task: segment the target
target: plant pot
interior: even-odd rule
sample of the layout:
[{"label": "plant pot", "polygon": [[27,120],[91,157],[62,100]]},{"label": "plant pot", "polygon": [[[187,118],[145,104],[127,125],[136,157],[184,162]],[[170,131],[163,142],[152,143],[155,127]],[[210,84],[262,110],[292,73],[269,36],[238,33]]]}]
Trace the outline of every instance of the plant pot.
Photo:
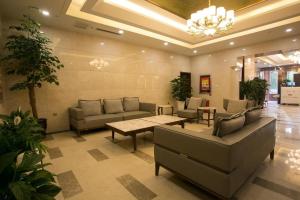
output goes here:
[{"label": "plant pot", "polygon": [[44,132],[43,130],[43,135],[46,135],[47,125],[47,119],[45,118],[39,118],[38,121],[39,125],[43,128]]},{"label": "plant pot", "polygon": [[185,105],[185,101],[176,101],[176,108],[177,112],[179,110],[184,110]]}]

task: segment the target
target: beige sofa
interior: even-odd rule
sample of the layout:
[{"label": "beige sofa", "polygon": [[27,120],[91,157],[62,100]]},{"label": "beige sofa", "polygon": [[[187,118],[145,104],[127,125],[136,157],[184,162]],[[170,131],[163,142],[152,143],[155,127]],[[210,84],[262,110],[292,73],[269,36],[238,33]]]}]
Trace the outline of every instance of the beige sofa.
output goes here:
[{"label": "beige sofa", "polygon": [[74,128],[79,136],[81,131],[92,129],[101,128],[105,127],[106,122],[107,123],[146,117],[153,116],[156,114],[156,104],[139,102],[139,99],[136,97],[126,97],[118,99],[112,99],[90,100],[79,100],[78,105],[74,107],[69,108],[69,114],[70,126],[71,130]]},{"label": "beige sofa", "polygon": [[[276,121],[274,118],[260,117],[256,121],[251,121],[246,125],[232,133],[219,137],[212,135],[213,130],[208,130],[200,133],[171,126],[164,125],[156,127],[154,131],[154,137],[155,149],[154,147],[156,175],[158,175],[160,166],[182,176],[193,183],[221,198],[231,198],[246,180],[264,160],[269,154],[273,160],[275,141],[275,131]],[[245,116],[235,120],[245,122]],[[228,133],[228,126],[224,125],[223,130]]]}]

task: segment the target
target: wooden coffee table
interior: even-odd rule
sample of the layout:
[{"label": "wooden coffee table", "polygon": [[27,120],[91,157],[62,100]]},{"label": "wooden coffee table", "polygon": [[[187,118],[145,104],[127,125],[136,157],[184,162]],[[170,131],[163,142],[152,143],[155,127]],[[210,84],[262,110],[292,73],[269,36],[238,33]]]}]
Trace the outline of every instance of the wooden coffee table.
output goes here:
[{"label": "wooden coffee table", "polygon": [[135,152],[137,148],[136,141],[136,135],[144,132],[149,131],[153,132],[154,131],[154,127],[160,125],[164,124],[169,125],[173,125],[180,124],[183,129],[184,127],[184,123],[186,120],[186,118],[182,118],[174,116],[164,115],[161,115],[157,116],[143,118],[123,121],[108,123],[106,123],[106,126],[112,130],[112,139],[114,142],[115,133],[118,133],[125,136],[131,136],[132,138],[133,145],[133,149]]}]

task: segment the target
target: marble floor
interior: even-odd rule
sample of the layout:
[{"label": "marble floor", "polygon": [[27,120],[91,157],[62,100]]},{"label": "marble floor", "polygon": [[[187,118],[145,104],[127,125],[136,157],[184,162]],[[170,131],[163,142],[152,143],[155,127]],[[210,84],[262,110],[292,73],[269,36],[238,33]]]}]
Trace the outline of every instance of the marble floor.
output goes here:
[{"label": "marble floor", "polygon": [[[73,132],[67,132],[49,135],[44,142],[50,149],[45,159],[53,164],[47,168],[58,176],[56,178],[63,191],[56,198],[60,200],[64,199],[73,200],[147,200],[165,200],[170,199],[174,200],[213,199],[217,199],[215,197],[161,168],[160,176],[154,176],[154,167],[152,133],[147,133],[143,134],[138,137],[138,150],[134,153],[132,153],[131,139],[117,134],[115,143],[111,143],[111,132],[108,130],[100,130],[87,133],[78,138]],[[235,194],[234,199],[256,200],[269,200],[300,199],[300,106],[279,106],[270,103],[264,110],[264,115],[277,117],[277,137],[275,158],[273,162],[268,158],[260,165],[256,171],[239,191]],[[208,128],[205,124],[188,123],[185,128],[200,132]]]}]

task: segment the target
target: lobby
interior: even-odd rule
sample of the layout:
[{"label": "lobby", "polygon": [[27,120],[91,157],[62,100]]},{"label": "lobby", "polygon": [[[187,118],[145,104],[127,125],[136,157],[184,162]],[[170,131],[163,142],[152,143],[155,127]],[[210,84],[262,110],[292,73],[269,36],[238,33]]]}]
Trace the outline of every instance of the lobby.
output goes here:
[{"label": "lobby", "polygon": [[[0,114],[12,117],[4,118],[0,130],[1,147],[9,123],[19,128],[26,118],[34,119],[43,129],[41,142],[47,149],[43,154],[42,163],[52,163],[44,168],[54,174],[55,192],[43,191],[52,199],[84,200],[103,199],[121,200],[208,199],[300,199],[300,89],[300,68],[300,0],[252,0],[248,1],[228,0],[58,0],[1,0],[0,5],[0,52],[1,56],[0,93]],[[9,70],[18,68],[20,57],[2,59],[22,48],[26,49],[30,43],[16,48],[8,41],[18,42],[14,36],[21,30],[10,26],[21,26],[30,22],[36,32],[27,38],[48,38],[49,42],[39,40],[42,49],[54,56],[43,62],[39,54],[39,64],[30,70],[26,69],[27,62],[23,62],[24,70]],[[0,193],[2,199],[24,199],[8,185]],[[38,199],[36,195],[40,190],[36,188],[30,192],[28,199]],[[41,70],[43,74],[32,73],[35,69]],[[26,50],[34,52],[34,45]],[[31,113],[27,116],[22,114],[25,110]],[[24,84],[15,89],[16,83]],[[26,61],[32,59],[29,52]],[[32,76],[41,80],[35,82]],[[0,178],[4,170],[0,168]],[[0,148],[1,155],[6,151]]]}]

